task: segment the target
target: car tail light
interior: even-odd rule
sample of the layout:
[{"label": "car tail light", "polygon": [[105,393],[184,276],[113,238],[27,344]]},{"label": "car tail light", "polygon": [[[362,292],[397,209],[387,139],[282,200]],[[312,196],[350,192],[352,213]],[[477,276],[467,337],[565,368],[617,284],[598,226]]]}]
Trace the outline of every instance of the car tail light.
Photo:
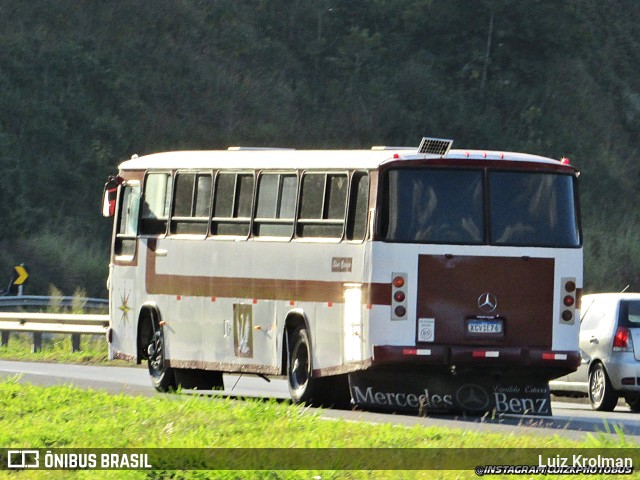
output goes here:
[{"label": "car tail light", "polygon": [[569,278],[565,277],[561,279],[561,288],[560,297],[562,300],[560,308],[560,319],[561,323],[571,325],[575,324],[575,313],[577,297],[577,287],[575,278]]},{"label": "car tail light", "polygon": [[613,351],[620,352],[624,352],[633,351],[633,347],[632,338],[629,329],[624,327],[618,327],[615,334],[613,344]]},{"label": "car tail light", "polygon": [[407,313],[407,273],[392,273],[392,280],[391,320],[402,320],[406,319]]}]

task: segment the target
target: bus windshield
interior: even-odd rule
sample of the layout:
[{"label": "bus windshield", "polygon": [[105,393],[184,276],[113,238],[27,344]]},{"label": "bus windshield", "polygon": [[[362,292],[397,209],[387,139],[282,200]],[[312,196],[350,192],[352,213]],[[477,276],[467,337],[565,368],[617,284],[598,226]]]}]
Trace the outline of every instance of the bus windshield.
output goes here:
[{"label": "bus windshield", "polygon": [[388,170],[383,181],[384,191],[380,230],[382,240],[394,242],[466,244],[487,244],[505,246],[559,247],[576,247],[581,246],[574,195],[574,184],[572,175],[541,172],[496,171],[489,170],[486,176],[483,169],[449,169],[403,168]]}]

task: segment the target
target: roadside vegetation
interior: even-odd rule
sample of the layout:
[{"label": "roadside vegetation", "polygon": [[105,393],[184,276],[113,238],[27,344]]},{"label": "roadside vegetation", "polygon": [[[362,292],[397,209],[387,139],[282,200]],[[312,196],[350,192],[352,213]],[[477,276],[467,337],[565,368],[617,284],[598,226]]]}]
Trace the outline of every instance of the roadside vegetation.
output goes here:
[{"label": "roadside vegetation", "polygon": [[33,352],[33,338],[31,333],[11,333],[8,344],[0,348],[0,359],[7,360],[66,363],[85,364],[97,364],[130,365],[126,362],[108,360],[108,349],[106,340],[103,335],[81,335],[81,351],[72,352],[71,335],[65,334],[43,334],[42,349],[37,352]]},{"label": "roadside vegetation", "polygon": [[[157,396],[149,398],[114,395],[67,386],[42,388],[19,382],[19,376],[0,382],[0,448],[249,448],[426,448],[448,448],[454,460],[446,465],[456,465],[457,449],[544,448],[617,448],[636,447],[621,436],[607,437],[587,434],[584,441],[571,441],[553,434],[543,436],[509,435],[425,426],[409,427],[338,420],[323,419],[319,413],[284,402],[175,395]],[[207,472],[201,471],[167,472],[103,471],[99,472],[37,471],[18,473],[0,472],[2,478],[106,478],[228,478],[302,479],[465,478],[474,478],[473,471],[319,471],[250,471]]]},{"label": "roadside vegetation", "polygon": [[[38,352],[33,352],[33,334],[26,332],[11,332],[6,345],[0,347],[0,359],[8,360],[88,364],[131,365],[127,362],[108,360],[108,344],[104,335],[81,335],[80,350],[73,352],[71,334],[65,334],[43,333],[41,348]],[[69,307],[62,306],[59,299],[64,296],[63,292],[55,286],[50,286],[48,294],[51,300],[50,305],[44,309],[44,313],[71,313],[78,314],[89,313],[85,307],[84,300],[88,294],[82,289],[76,289],[73,296]],[[106,311],[95,313],[107,313]]]}]

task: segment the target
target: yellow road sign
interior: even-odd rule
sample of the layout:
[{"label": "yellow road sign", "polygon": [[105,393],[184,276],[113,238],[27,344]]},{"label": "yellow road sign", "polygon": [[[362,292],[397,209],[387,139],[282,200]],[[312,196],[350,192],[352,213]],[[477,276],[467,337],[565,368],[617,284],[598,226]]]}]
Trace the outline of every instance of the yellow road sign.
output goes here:
[{"label": "yellow road sign", "polygon": [[13,284],[16,285],[23,285],[26,281],[28,279],[29,275],[25,267],[21,265],[17,265],[19,266],[14,266],[14,269],[18,277],[14,279]]}]

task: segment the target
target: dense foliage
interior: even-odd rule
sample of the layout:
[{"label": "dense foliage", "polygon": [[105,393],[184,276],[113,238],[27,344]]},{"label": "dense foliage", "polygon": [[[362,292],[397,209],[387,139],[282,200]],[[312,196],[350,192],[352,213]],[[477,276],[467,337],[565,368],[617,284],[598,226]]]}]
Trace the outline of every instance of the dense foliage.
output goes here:
[{"label": "dense foliage", "polygon": [[366,147],[376,144],[416,145],[423,134],[453,138],[457,147],[524,151],[554,157],[569,156],[582,172],[582,204],[587,265],[586,289],[640,289],[640,248],[634,231],[640,220],[635,208],[639,183],[638,138],[640,130],[640,3],[635,0],[532,0],[525,2],[513,0],[297,0],[141,1],[5,0],[0,5],[0,163],[0,212],[2,216],[0,273],[23,261],[31,268],[30,293],[46,293],[51,282],[69,294],[80,284],[92,295],[104,295],[110,225],[98,215],[102,184],[118,163],[131,155],[171,149],[217,149],[231,145],[280,146],[303,148]]}]

